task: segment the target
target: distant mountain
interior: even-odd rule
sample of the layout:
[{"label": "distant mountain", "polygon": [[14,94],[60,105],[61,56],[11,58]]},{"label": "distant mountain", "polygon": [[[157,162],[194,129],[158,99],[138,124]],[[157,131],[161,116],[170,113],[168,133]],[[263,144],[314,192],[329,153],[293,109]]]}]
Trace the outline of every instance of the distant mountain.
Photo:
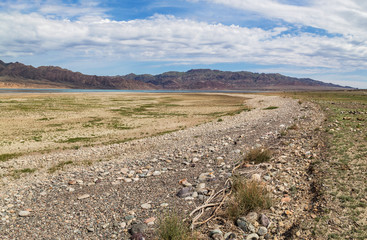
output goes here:
[{"label": "distant mountain", "polygon": [[51,66],[43,66],[36,68],[32,66],[28,66],[17,62],[15,63],[5,63],[0,60],[0,87],[26,87],[24,88],[33,87],[68,88],[93,89],[155,89],[153,85],[139,81],[128,79],[118,76],[113,77],[107,76],[84,75],[84,74],[77,72],[73,72],[69,70]]},{"label": "distant mountain", "polygon": [[306,78],[295,78],[277,74],[254,73],[244,71],[238,72],[234,72],[204,69],[200,69],[190,70],[186,72],[168,72],[157,75],[146,74],[142,75],[129,74],[124,76],[104,76],[86,75],[58,67],[48,66],[44,66],[36,68],[19,63],[5,63],[0,60],[0,87],[45,88],[61,88],[100,89],[146,89],[191,90],[313,90],[342,89],[349,88]]},{"label": "distant mountain", "polygon": [[160,89],[193,89],[214,90],[218,89],[240,90],[244,89],[253,90],[296,90],[337,89],[346,88],[341,86],[314,80],[307,78],[297,78],[289,77],[279,74],[254,73],[245,71],[237,72],[224,71],[205,69],[196,69],[185,72],[168,72],[157,75],[140,75],[130,74],[122,77],[127,79],[140,81],[151,84]]}]

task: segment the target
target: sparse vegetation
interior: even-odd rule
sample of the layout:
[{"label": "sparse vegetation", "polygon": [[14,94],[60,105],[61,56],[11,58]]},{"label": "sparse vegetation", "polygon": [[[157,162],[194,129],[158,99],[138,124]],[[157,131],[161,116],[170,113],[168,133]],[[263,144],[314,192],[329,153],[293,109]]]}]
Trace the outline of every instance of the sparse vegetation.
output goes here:
[{"label": "sparse vegetation", "polygon": [[[367,126],[366,121],[367,107],[367,94],[365,90],[360,91],[314,92],[297,92],[289,95],[302,101],[311,101],[318,104],[324,111],[326,115],[325,121],[323,126],[314,130],[318,132],[322,129],[327,145],[327,149],[323,161],[313,162],[313,168],[320,171],[319,180],[324,187],[322,192],[322,196],[327,203],[320,216],[315,219],[315,225],[314,234],[316,239],[322,238],[326,235],[330,239],[367,239],[367,228],[362,226],[365,226],[364,216],[366,216],[367,208],[364,197],[367,193],[367,189],[365,186],[367,165],[365,160],[367,156],[366,141],[366,136]],[[335,220],[340,222],[338,228],[330,228],[328,223]]]},{"label": "sparse vegetation", "polygon": [[255,210],[267,209],[271,207],[272,201],[268,192],[265,186],[261,182],[255,181],[247,181],[244,178],[236,176],[233,180],[232,190],[233,192],[228,204],[227,209],[226,207],[228,217],[234,220],[241,216],[245,215],[249,212]]},{"label": "sparse vegetation", "polygon": [[157,235],[159,240],[190,240],[194,239],[191,235],[191,233],[189,227],[187,223],[183,222],[182,218],[177,214],[175,213],[171,212],[167,213],[160,219],[157,231]]},{"label": "sparse vegetation", "polygon": [[14,154],[1,154],[0,157],[0,162],[5,162],[13,158],[20,156],[20,154],[16,153],[12,153]]},{"label": "sparse vegetation", "polygon": [[262,109],[265,110],[271,110],[276,109],[279,107],[273,106],[269,106],[269,107]]},{"label": "sparse vegetation", "polygon": [[16,179],[20,178],[22,174],[29,174],[34,172],[38,169],[32,168],[23,168],[25,169],[21,169],[13,170],[13,174],[12,172],[11,176]]},{"label": "sparse vegetation", "polygon": [[244,159],[244,162],[253,162],[256,164],[267,162],[271,159],[271,151],[269,150],[270,149],[258,147],[260,148],[255,148],[250,150],[247,154]]},{"label": "sparse vegetation", "polygon": [[245,97],[216,94],[142,94],[138,93],[126,94],[117,94],[113,93],[104,95],[96,93],[88,94],[59,94],[25,95],[21,97],[14,95],[0,96],[1,104],[0,128],[2,132],[0,143],[0,154],[9,154],[13,152],[18,152],[22,154],[32,152],[51,151],[57,149],[72,149],[75,145],[86,146],[91,146],[115,142],[123,142],[127,139],[133,139],[161,134],[178,129],[182,129],[218,119],[222,116],[235,114],[247,110],[243,103]]},{"label": "sparse vegetation", "polygon": [[70,161],[64,161],[57,164],[56,166],[49,168],[48,172],[51,173],[53,173],[59,170],[62,170],[64,166],[68,165],[73,164],[73,161],[69,160]]}]

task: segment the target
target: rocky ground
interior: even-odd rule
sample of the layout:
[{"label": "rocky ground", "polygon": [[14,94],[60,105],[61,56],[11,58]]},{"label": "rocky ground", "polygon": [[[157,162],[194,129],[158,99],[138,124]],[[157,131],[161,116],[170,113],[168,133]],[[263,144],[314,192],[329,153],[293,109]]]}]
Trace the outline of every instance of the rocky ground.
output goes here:
[{"label": "rocky ground", "polygon": [[[233,116],[222,117],[222,121],[208,123],[169,134],[113,145],[78,149],[39,155],[24,156],[11,160],[12,164],[23,167],[28,165],[31,170],[33,164],[42,164],[46,166],[58,162],[58,167],[52,175],[46,170],[28,174],[20,173],[20,179],[3,178],[0,193],[0,234],[3,239],[129,239],[132,233],[142,231],[146,239],[154,239],[158,220],[166,210],[172,209],[186,216],[206,200],[211,189],[222,189],[226,180],[232,175],[232,170],[250,149],[257,147],[269,147],[273,152],[271,162],[258,165],[249,163],[245,168],[238,169],[237,173],[263,182],[272,193],[273,205],[270,209],[251,213],[234,222],[218,217],[198,228],[202,238],[251,239],[311,239],[313,235],[313,221],[307,221],[318,216],[322,199],[319,199],[319,184],[314,176],[313,161],[322,157],[323,146],[320,137],[320,127],[324,117],[320,110],[312,104],[274,96],[248,95],[252,98],[246,101],[246,105],[251,106],[253,110]],[[278,107],[265,109],[272,106]]]}]

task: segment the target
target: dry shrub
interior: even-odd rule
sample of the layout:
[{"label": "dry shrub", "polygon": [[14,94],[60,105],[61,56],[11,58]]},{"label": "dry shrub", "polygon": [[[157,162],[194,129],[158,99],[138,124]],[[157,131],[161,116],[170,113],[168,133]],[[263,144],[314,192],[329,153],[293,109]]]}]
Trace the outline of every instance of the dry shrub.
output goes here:
[{"label": "dry shrub", "polygon": [[267,149],[261,148],[256,148],[251,150],[250,150],[247,154],[244,159],[244,162],[253,162],[256,164],[267,162],[271,159],[271,154],[272,154],[270,150],[266,148]]},{"label": "dry shrub", "polygon": [[245,215],[251,211],[270,208],[272,202],[268,191],[267,190],[265,185],[260,182],[256,181],[247,181],[240,177],[234,177],[232,188],[233,192],[227,207],[227,214],[230,218],[234,220],[241,216]]}]

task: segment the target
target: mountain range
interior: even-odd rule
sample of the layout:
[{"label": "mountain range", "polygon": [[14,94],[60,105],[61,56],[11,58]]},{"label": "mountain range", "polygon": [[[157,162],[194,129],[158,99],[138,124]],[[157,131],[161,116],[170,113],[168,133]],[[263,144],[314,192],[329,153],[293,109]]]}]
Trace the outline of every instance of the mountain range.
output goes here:
[{"label": "mountain range", "polygon": [[307,78],[298,78],[290,77],[279,74],[254,73],[246,71],[235,72],[204,69],[195,69],[184,72],[178,72],[172,71],[156,75],[144,74],[142,75],[130,74],[123,76],[104,76],[88,75],[53,66],[47,66],[35,67],[16,62],[17,63],[5,63],[0,60],[0,88],[63,88],[86,89],[163,89],[172,90],[333,90],[350,88],[328,83],[326,83]]}]

